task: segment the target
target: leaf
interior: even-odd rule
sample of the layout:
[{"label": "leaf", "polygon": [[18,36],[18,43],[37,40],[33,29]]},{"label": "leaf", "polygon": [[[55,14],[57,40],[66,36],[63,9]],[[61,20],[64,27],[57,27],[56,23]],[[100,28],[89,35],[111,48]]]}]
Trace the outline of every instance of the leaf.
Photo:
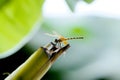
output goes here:
[{"label": "leaf", "polygon": [[87,3],[91,3],[95,0],[83,0]]},{"label": "leaf", "polygon": [[76,5],[79,0],[66,0],[66,1],[68,5],[72,12],[73,11],[74,11]]},{"label": "leaf", "polygon": [[40,22],[42,18],[41,11],[44,0],[1,0],[0,3],[0,46],[1,44],[0,49],[0,58],[4,58],[14,53],[22,47],[32,36],[36,31],[34,30],[37,29],[38,29],[40,23],[38,23],[39,20]]},{"label": "leaf", "polygon": [[[75,7],[77,3],[78,2],[82,0],[65,0],[72,12],[74,12]],[[83,0],[87,3],[91,3],[95,0]]]}]

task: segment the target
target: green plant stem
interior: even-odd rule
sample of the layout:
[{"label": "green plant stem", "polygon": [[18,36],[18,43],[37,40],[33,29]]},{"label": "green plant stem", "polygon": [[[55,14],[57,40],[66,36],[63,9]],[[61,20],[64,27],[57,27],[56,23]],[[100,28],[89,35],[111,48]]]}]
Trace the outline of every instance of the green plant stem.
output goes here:
[{"label": "green plant stem", "polygon": [[49,55],[46,51],[46,48],[40,47],[42,48],[40,48],[29,57],[31,58],[27,58],[29,59],[25,62],[8,76],[5,80],[40,80],[45,74],[49,69],[55,60],[66,50],[70,47],[69,44],[67,45],[59,50],[59,51],[54,53],[53,55]]}]

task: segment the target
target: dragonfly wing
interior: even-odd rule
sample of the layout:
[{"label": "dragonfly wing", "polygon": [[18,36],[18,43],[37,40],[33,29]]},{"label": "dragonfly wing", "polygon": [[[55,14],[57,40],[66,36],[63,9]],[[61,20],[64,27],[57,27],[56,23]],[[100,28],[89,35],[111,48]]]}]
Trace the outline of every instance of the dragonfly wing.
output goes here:
[{"label": "dragonfly wing", "polygon": [[55,35],[59,38],[65,38],[57,32],[56,31],[52,31],[54,35]]},{"label": "dragonfly wing", "polygon": [[53,34],[45,33],[45,35],[49,35],[48,36],[60,38],[62,36],[60,35],[55,31],[52,31]]},{"label": "dragonfly wing", "polygon": [[45,35],[53,37],[58,37],[58,36],[53,34],[45,33]]}]

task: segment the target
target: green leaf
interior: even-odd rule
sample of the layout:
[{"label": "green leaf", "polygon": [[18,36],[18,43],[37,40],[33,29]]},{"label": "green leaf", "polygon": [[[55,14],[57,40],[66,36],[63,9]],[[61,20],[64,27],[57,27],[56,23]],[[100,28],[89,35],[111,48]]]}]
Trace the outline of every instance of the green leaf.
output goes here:
[{"label": "green leaf", "polygon": [[66,1],[68,5],[72,12],[73,11],[74,11],[76,5],[79,0],[66,0]]},{"label": "green leaf", "polygon": [[[24,45],[32,36],[35,32],[36,31],[32,29],[38,29],[40,22],[38,24],[38,21],[41,21],[42,18],[41,11],[44,0],[1,0],[0,3],[0,45],[1,43],[0,50],[0,58],[3,58],[8,56],[14,53]],[[34,33],[31,33],[32,32]]]},{"label": "green leaf", "polygon": [[[72,12],[74,12],[75,7],[77,3],[78,2],[82,0],[65,0]],[[87,3],[91,3],[95,0],[83,0]]]},{"label": "green leaf", "polygon": [[87,3],[91,3],[95,0],[83,0]]}]

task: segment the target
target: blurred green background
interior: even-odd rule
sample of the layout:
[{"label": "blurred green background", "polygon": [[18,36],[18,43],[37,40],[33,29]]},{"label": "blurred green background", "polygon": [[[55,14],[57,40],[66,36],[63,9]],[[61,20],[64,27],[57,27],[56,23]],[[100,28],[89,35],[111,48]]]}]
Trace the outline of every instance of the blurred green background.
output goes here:
[{"label": "blurred green background", "polygon": [[[45,33],[52,33],[52,31],[55,31],[62,35],[66,37],[71,37],[84,36],[84,40],[75,40],[69,41],[70,45],[71,45],[70,49],[55,62],[52,67],[48,72],[43,78],[42,80],[120,80],[120,68],[119,70],[120,64],[120,36],[119,38],[120,32],[120,22],[119,15],[117,18],[115,15],[111,14],[107,15],[107,14],[101,11],[101,14],[99,11],[99,7],[96,12],[91,9],[86,10],[85,16],[84,14],[83,16],[83,12],[81,7],[81,13],[77,12],[77,9],[79,9],[78,5],[75,9],[73,13],[69,10],[67,4],[65,4],[67,8],[64,10],[62,5],[55,3],[54,0],[52,0],[54,3],[46,7],[49,4],[50,0],[45,0],[44,5],[43,7],[41,0],[34,0],[36,1],[28,0],[13,1],[9,0],[9,1],[5,0],[1,0],[0,3],[0,45],[1,43],[0,50],[0,79],[2,80],[8,75],[3,75],[3,73],[7,72],[11,73],[14,70],[21,64],[36,50],[40,47],[45,45],[54,40],[55,39],[54,37],[46,36]],[[85,10],[87,5],[94,5],[98,3],[94,0],[92,4],[88,4],[84,2],[80,2],[79,5],[85,4],[85,6],[80,6],[85,8],[82,9]],[[56,5],[56,10],[51,7],[49,7],[53,5]],[[109,0],[104,0],[103,5],[105,1],[109,3]],[[62,10],[67,12],[68,13],[63,12],[62,14]],[[58,0],[58,3],[59,3],[60,0]],[[52,12],[53,9],[54,12]],[[46,11],[44,10],[47,9]],[[51,13],[50,12],[51,9]]]}]

